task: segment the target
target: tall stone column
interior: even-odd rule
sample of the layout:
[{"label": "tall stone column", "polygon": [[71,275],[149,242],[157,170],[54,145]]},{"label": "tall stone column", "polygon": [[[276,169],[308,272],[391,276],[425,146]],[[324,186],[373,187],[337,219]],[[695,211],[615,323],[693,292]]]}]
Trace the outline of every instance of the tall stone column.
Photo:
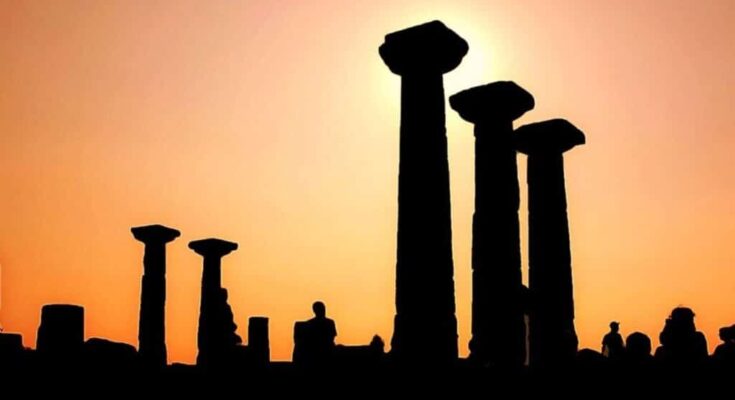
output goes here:
[{"label": "tall stone column", "polygon": [[232,361],[237,347],[243,341],[236,333],[236,327],[231,309],[227,302],[227,291],[221,287],[221,258],[238,248],[237,243],[229,242],[224,240],[211,238],[190,242],[188,247],[203,257],[203,268],[198,335],[198,349],[197,364],[205,367],[222,366]]},{"label": "tall stone column", "polygon": [[442,75],[457,67],[468,50],[467,43],[438,20],[387,35],[379,50],[380,56],[393,73],[401,76],[401,109],[396,282],[396,312],[391,355],[398,361],[425,365],[429,363],[448,364],[457,359],[457,326],[455,314],[449,180],[443,82]]},{"label": "tall stone column", "polygon": [[531,296],[530,335],[530,354],[531,366],[543,368],[569,365],[574,360],[578,344],[574,324],[574,309],[570,246],[564,174],[563,153],[586,142],[582,132],[566,120],[555,119],[523,126],[516,130],[516,143],[518,151],[528,155],[527,168],[529,224],[529,283]]},{"label": "tall stone column", "polygon": [[167,366],[167,352],[165,338],[166,267],[166,244],[180,236],[180,231],[160,225],[149,225],[130,228],[134,238],[144,243],[143,272],[141,292],[141,300],[139,320],[139,331],[138,335],[139,347],[138,351],[144,364],[148,367],[161,368]]},{"label": "tall stone column", "polygon": [[450,97],[450,105],[465,120],[475,124],[475,211],[473,219],[472,266],[473,271],[471,359],[479,364],[513,368],[523,367],[526,357],[526,344],[524,312],[522,302],[522,282],[518,209],[519,205],[519,191],[515,145],[513,141],[513,121],[534,107],[534,97],[514,82],[496,82],[463,91]]}]

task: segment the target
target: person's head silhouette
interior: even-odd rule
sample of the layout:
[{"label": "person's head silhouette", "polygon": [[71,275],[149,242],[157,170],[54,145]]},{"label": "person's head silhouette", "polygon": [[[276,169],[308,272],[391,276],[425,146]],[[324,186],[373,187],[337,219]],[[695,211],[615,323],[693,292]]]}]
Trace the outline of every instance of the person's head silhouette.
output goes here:
[{"label": "person's head silhouette", "polygon": [[326,308],[324,303],[320,301],[317,301],[313,303],[312,308],[316,318],[324,318],[326,315]]},{"label": "person's head silhouette", "polygon": [[635,360],[641,360],[646,358],[650,356],[652,347],[650,338],[643,333],[639,332],[634,332],[627,337],[626,341],[626,345],[628,356]]},{"label": "person's head silhouette", "polygon": [[671,311],[671,314],[669,318],[673,325],[672,327],[677,331],[686,332],[688,331],[693,332],[696,330],[694,322],[695,313],[689,308],[685,307],[678,307]]},{"label": "person's head silhouette", "polygon": [[617,333],[619,330],[619,322],[614,321],[609,324],[611,332]]}]

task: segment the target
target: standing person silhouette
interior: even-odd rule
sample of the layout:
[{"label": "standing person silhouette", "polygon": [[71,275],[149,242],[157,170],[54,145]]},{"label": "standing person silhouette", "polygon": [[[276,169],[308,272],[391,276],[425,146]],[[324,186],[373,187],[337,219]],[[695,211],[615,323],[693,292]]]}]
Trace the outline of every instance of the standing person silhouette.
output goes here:
[{"label": "standing person silhouette", "polygon": [[618,359],[622,356],[624,349],[624,342],[622,337],[619,332],[619,322],[614,321],[609,324],[610,328],[610,332],[605,335],[602,342],[602,354],[606,357],[610,359]]}]

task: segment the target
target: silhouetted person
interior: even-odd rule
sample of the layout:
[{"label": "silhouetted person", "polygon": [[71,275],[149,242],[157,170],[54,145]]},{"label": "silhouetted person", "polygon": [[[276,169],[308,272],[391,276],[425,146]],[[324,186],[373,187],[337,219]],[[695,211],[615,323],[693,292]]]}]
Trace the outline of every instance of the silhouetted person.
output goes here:
[{"label": "silhouetted person", "polygon": [[672,310],[670,317],[666,320],[664,328],[659,337],[661,345],[656,351],[656,359],[662,362],[664,365],[674,367],[695,367],[703,365],[708,356],[707,345],[705,336],[700,332],[696,330],[694,319],[695,315],[691,309],[684,307],[679,307]]},{"label": "silhouetted person", "polygon": [[585,142],[585,134],[566,120],[556,119],[522,126],[515,131],[516,147],[518,151],[527,155],[529,247],[529,286],[533,303],[529,318],[530,366],[542,368],[569,365],[574,361],[577,350],[577,338],[574,325],[574,307],[570,242],[565,183],[563,153]]},{"label": "silhouetted person", "polygon": [[396,312],[391,354],[396,361],[417,365],[438,364],[447,365],[456,361],[458,351],[454,291],[449,175],[445,119],[445,101],[442,75],[457,67],[468,50],[468,44],[438,20],[386,35],[384,43],[379,48],[380,56],[393,73],[401,76],[400,158],[398,184],[398,221],[396,277]]},{"label": "silhouetted person", "polygon": [[317,301],[311,306],[315,316],[306,322],[309,330],[310,345],[316,360],[319,363],[328,360],[335,346],[335,338],[337,334],[335,322],[333,320],[326,317],[326,308],[323,302]]},{"label": "silhouetted person", "polygon": [[384,367],[386,360],[385,347],[385,343],[381,336],[375,334],[371,340],[369,347],[371,354],[373,364],[377,367]]},{"label": "silhouetted person", "polygon": [[369,345],[372,350],[377,354],[384,354],[384,349],[385,345],[384,341],[378,334],[374,335]]},{"label": "silhouetted person", "polygon": [[317,301],[311,306],[315,316],[307,321],[296,323],[294,329],[294,339],[295,343],[294,354],[294,362],[298,364],[313,367],[322,367],[329,364],[333,356],[335,345],[335,338],[337,334],[336,327],[334,321],[326,317],[326,308],[323,302]]},{"label": "silhouetted person", "polygon": [[732,326],[719,328],[719,337],[722,343],[717,346],[712,357],[716,367],[728,370],[735,370],[735,325]]},{"label": "silhouetted person", "polygon": [[522,286],[519,220],[518,214],[520,200],[515,146],[513,142],[513,121],[534,107],[534,99],[531,94],[513,82],[501,81],[471,88],[449,97],[450,106],[465,120],[475,124],[475,211],[473,217],[472,258],[472,342],[470,358],[475,364],[518,368],[522,367],[526,358],[526,335],[524,311],[522,304]]},{"label": "silhouetted person", "polygon": [[623,354],[624,350],[624,344],[623,339],[619,332],[619,323],[614,321],[609,324],[610,328],[610,332],[605,335],[602,342],[602,354],[606,357],[610,359],[619,359]]},{"label": "silhouetted person", "polygon": [[639,332],[635,332],[626,337],[625,350],[626,358],[633,363],[640,363],[650,361],[652,348],[651,339],[643,333]]}]

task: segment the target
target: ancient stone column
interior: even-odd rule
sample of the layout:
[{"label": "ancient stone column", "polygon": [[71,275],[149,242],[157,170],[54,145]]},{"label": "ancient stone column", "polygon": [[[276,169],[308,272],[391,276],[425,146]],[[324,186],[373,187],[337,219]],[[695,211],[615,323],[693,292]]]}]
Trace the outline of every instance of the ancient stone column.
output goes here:
[{"label": "ancient stone column", "polygon": [[144,243],[143,272],[141,291],[141,300],[139,321],[138,350],[142,361],[146,366],[159,368],[167,366],[167,352],[165,340],[165,312],[166,290],[166,244],[180,236],[180,231],[160,225],[150,225],[130,228],[134,238]]},{"label": "ancient stone column", "polygon": [[198,349],[197,364],[203,366],[221,366],[232,361],[235,350],[242,340],[236,333],[236,327],[231,309],[227,302],[227,291],[221,287],[221,258],[238,248],[237,243],[229,242],[224,240],[211,238],[189,242],[189,247],[203,257],[203,268],[198,335]]},{"label": "ancient stone column", "polygon": [[449,104],[465,120],[475,124],[475,210],[473,219],[472,266],[473,271],[471,359],[479,364],[515,368],[523,367],[526,356],[525,320],[522,299],[522,282],[518,210],[519,206],[519,191],[515,145],[513,141],[513,121],[534,107],[534,97],[513,82],[496,82],[463,91],[450,97]]},{"label": "ancient stone column", "polygon": [[248,327],[248,350],[255,366],[266,366],[270,361],[269,334],[268,321],[270,320],[266,317],[250,317]]},{"label": "ancient stone column", "polygon": [[433,363],[446,364],[454,361],[457,356],[457,333],[455,311],[449,181],[443,81],[442,75],[457,67],[468,50],[467,43],[438,20],[387,35],[379,50],[380,56],[393,73],[401,76],[401,109],[396,282],[396,312],[391,356],[397,361],[421,364]]},{"label": "ancient stone column", "polygon": [[531,298],[530,331],[530,366],[543,368],[568,365],[574,360],[578,344],[574,324],[574,309],[570,247],[564,175],[563,153],[586,142],[584,134],[566,120],[556,119],[522,126],[516,130],[516,144],[518,151],[528,155],[527,167],[529,225],[529,282]]},{"label": "ancient stone column", "polygon": [[70,357],[81,351],[84,341],[84,308],[76,305],[56,304],[42,306],[41,321],[37,336],[37,348],[38,352],[45,356],[60,357]]}]

